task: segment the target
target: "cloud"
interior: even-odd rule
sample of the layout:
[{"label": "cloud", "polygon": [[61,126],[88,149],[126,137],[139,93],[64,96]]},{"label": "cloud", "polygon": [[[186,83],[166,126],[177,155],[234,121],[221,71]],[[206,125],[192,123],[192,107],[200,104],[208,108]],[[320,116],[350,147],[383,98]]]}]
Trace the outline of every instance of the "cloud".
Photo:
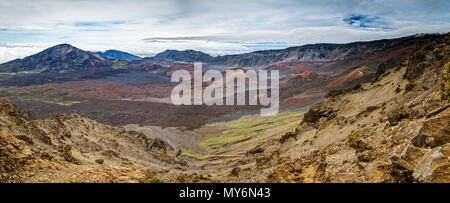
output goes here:
[{"label": "cloud", "polygon": [[8,43],[0,42],[0,63],[2,63],[18,58],[23,58],[23,57],[31,55],[43,50],[44,49],[57,44],[49,44],[45,43],[39,44],[17,43]]},{"label": "cloud", "polygon": [[360,14],[351,14],[343,19],[344,22],[354,27],[358,28],[367,29],[372,29],[370,28],[377,29],[381,29],[385,30],[390,29],[390,28],[386,22],[380,17]]},{"label": "cloud", "polygon": [[[398,37],[419,33],[434,32],[450,32],[450,0],[398,0],[394,1],[380,0],[343,0],[339,1],[327,0],[287,0],[283,1],[269,0],[247,1],[231,0],[227,1],[185,0],[162,1],[150,0],[111,1],[103,0],[93,1],[75,0],[18,0],[14,1],[0,0],[0,42],[10,44],[26,44],[35,48],[37,44],[51,44],[68,43],[86,50],[95,50],[117,49],[143,56],[150,56],[166,49],[195,49],[214,55],[240,53],[264,49],[275,49],[311,43],[342,43],[356,41]],[[19,48],[3,47],[4,54],[0,55],[0,61],[10,60],[38,50],[32,47],[20,54]],[[10,54],[5,53],[11,50]]]},{"label": "cloud", "polygon": [[143,39],[143,40],[148,42],[161,41],[182,41],[201,40],[209,40],[213,41],[226,39],[225,37],[218,35],[212,35],[210,36],[191,36],[173,37],[151,37]]},{"label": "cloud", "polygon": [[105,27],[111,25],[119,25],[127,23],[124,21],[86,21],[84,22],[76,22],[74,23],[76,27]]}]

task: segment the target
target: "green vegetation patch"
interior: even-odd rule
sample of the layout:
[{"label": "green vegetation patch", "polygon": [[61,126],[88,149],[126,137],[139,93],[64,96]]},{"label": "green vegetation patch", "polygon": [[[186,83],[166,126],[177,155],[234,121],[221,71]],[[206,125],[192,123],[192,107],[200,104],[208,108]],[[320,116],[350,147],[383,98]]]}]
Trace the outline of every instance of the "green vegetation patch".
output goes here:
[{"label": "green vegetation patch", "polygon": [[186,156],[194,158],[201,160],[203,160],[210,157],[208,156],[210,155],[207,155],[201,154],[193,150],[189,149],[184,149],[182,153],[181,154],[182,156]]},{"label": "green vegetation patch", "polygon": [[[221,152],[219,150],[229,145],[240,142],[244,142],[257,139],[267,133],[274,129],[289,125],[296,125],[300,122],[302,118],[302,114],[298,111],[284,111],[274,116],[266,117],[262,117],[258,115],[250,115],[244,116],[238,119],[227,122],[217,123],[215,125],[224,127],[224,129],[220,135],[216,136],[207,136],[204,140],[198,145],[212,154]],[[284,132],[280,132],[281,135]],[[216,126],[209,126],[214,127]]]},{"label": "green vegetation patch", "polygon": [[149,183],[166,183],[164,181],[158,178],[153,177],[153,179],[152,177],[149,181]]},{"label": "green vegetation patch", "polygon": [[120,69],[126,67],[124,66],[128,65],[128,62],[123,60],[119,60],[115,62],[114,63],[112,67],[112,68],[116,69]]},{"label": "green vegetation patch", "polygon": [[345,139],[345,144],[348,144],[353,140],[357,138],[362,138],[363,136],[363,134],[358,132],[359,131],[352,131],[352,132],[348,134],[346,140]]}]

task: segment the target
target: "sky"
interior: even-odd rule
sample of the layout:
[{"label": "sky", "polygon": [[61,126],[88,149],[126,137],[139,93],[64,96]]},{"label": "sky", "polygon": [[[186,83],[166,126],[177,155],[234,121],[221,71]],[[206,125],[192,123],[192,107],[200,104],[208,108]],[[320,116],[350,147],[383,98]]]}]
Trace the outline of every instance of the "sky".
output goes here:
[{"label": "sky", "polygon": [[151,56],[168,49],[184,50],[191,49],[205,52],[214,56],[249,52],[257,50],[278,49],[312,43],[342,43],[400,37],[421,33],[443,33],[450,32],[450,1],[446,0],[285,0],[256,0],[252,1],[238,0],[221,1],[217,0],[130,0],[126,1],[110,0],[0,0],[0,63],[34,54],[48,47],[63,43],[68,43],[84,50],[95,51],[104,51],[110,49],[117,49],[141,56]]}]

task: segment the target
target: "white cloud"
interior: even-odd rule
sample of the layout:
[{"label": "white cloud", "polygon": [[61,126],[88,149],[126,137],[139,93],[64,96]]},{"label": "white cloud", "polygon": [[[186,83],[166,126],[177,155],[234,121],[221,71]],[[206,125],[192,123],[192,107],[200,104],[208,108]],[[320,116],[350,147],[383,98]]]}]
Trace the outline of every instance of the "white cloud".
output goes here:
[{"label": "white cloud", "polygon": [[0,43],[0,63],[3,63],[13,59],[22,58],[36,53],[42,51],[42,50],[51,46],[56,45],[54,44],[49,43],[37,44],[33,44],[13,43]]},{"label": "white cloud", "polygon": [[[450,32],[450,2],[445,0],[399,0],[395,1],[375,0],[360,1],[354,0],[334,1],[330,0],[280,1],[271,0],[241,1],[236,0],[226,1],[191,0],[158,1],[136,0],[127,1],[49,0],[34,1],[20,0],[12,1],[0,0],[0,43],[27,45],[29,47],[16,47],[0,46],[0,62],[26,56],[44,49],[43,45],[52,45],[60,43],[68,43],[86,50],[119,49],[143,56],[149,56],[168,49],[195,49],[215,55],[247,52],[259,49],[278,48],[283,46],[276,42],[284,42],[286,46],[323,42],[336,43],[406,36],[410,34],[432,32]],[[361,21],[357,21],[351,26],[343,19],[353,14],[364,15],[382,19],[383,25],[391,29],[378,29],[374,23],[367,29],[359,29],[356,25]],[[262,46],[248,46],[248,43],[273,42]],[[166,38],[161,40],[146,41],[147,38]]]}]

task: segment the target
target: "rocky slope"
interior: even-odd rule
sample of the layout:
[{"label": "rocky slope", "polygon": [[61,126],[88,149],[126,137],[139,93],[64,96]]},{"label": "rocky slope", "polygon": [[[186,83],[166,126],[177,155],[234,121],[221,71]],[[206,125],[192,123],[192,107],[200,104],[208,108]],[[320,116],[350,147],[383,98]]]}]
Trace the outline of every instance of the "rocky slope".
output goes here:
[{"label": "rocky slope", "polygon": [[169,171],[185,170],[187,166],[186,162],[177,156],[173,148],[160,139],[149,139],[145,135],[135,132],[128,132],[122,129],[101,124],[95,121],[72,114],[66,114],[52,117],[42,120],[27,121],[28,112],[21,112],[11,103],[3,100],[0,104],[0,119],[0,182],[148,182],[152,178],[159,177]]},{"label": "rocky slope", "polygon": [[[313,106],[306,112],[300,125],[293,131],[263,143],[251,150],[241,158],[222,161],[235,168],[219,172],[209,171],[193,174],[187,173],[173,176],[171,181],[179,182],[287,182],[450,182],[450,110],[448,102],[449,88],[450,50],[450,33],[419,47],[404,61],[397,68],[378,71],[376,79],[371,82],[362,84],[352,89],[330,91],[323,101]],[[208,180],[204,180],[205,174],[214,174]],[[217,162],[217,158],[211,160]]]}]

